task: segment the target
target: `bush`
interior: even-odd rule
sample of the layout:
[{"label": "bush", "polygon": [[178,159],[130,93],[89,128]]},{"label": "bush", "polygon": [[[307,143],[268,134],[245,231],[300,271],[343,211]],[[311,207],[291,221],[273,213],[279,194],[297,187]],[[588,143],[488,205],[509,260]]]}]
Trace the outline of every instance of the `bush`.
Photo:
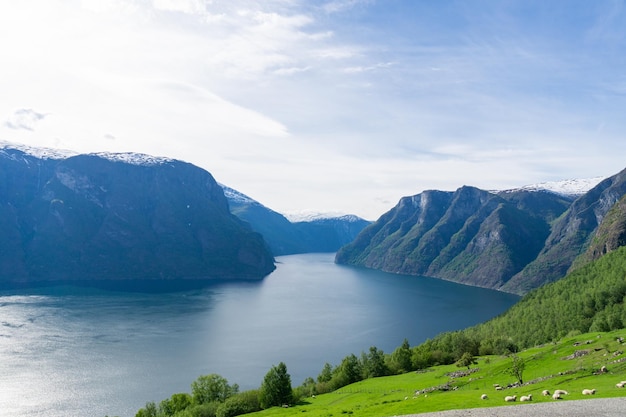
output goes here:
[{"label": "bush", "polygon": [[254,412],[261,410],[259,399],[259,390],[253,390],[251,391],[247,391],[230,397],[223,403],[219,406],[216,413],[216,417],[231,417]]}]

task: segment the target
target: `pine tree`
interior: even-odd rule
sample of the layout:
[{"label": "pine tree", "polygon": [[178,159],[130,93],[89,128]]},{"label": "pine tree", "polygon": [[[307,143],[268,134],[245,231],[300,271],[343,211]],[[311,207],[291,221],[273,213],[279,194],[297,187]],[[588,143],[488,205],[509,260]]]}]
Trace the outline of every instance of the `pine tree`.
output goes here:
[{"label": "pine tree", "polygon": [[281,361],[277,366],[273,366],[264,378],[260,391],[260,401],[261,407],[265,409],[275,406],[290,405],[293,400],[293,393],[290,376],[287,371],[286,365]]}]

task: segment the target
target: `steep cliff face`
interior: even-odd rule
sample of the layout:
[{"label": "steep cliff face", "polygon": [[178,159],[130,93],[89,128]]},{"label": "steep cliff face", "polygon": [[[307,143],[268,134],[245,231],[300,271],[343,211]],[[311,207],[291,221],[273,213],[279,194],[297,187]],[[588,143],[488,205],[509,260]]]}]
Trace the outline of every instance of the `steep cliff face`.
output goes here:
[{"label": "steep cliff face", "polygon": [[626,196],[620,199],[609,211],[604,217],[591,238],[590,243],[586,251],[575,259],[568,272],[570,272],[582,266],[587,263],[598,259],[606,254],[626,245]]},{"label": "steep cliff face", "polygon": [[471,187],[463,187],[453,193],[429,191],[410,197],[402,198],[395,207],[366,229],[350,244],[342,248],[335,257],[337,262],[407,274],[432,276],[468,284],[521,294],[564,276],[577,257],[589,248],[588,258],[581,257],[579,262],[597,257],[626,243],[625,202],[616,203],[626,194],[626,170],[600,182],[577,198],[541,190],[521,189],[492,193]]},{"label": "steep cliff face", "polygon": [[586,251],[597,228],[614,204],[626,194],[626,169],[617,174],[604,180],[585,194],[574,201],[563,216],[553,223],[550,234],[546,240],[543,248],[537,257],[507,283],[502,289],[509,292],[524,293],[531,289],[559,279],[565,275],[578,255]]},{"label": "steep cliff face", "polygon": [[534,216],[523,209],[529,198],[522,193],[508,193],[507,198],[472,187],[463,187],[455,192],[427,191],[416,196],[403,198],[397,206],[363,231],[352,243],[342,248],[337,255],[336,262],[363,266],[398,273],[432,276],[483,287],[496,288],[501,286],[538,254],[550,230],[546,219],[556,214],[551,212]]},{"label": "steep cliff face", "polygon": [[252,231],[229,212],[227,201],[220,187],[208,172],[185,162],[129,154],[107,155],[81,155],[57,159],[37,158],[14,149],[4,148],[0,154],[0,210],[2,218],[0,240],[0,281],[4,283],[60,281],[246,278],[262,278],[274,269],[273,259],[260,235]]}]

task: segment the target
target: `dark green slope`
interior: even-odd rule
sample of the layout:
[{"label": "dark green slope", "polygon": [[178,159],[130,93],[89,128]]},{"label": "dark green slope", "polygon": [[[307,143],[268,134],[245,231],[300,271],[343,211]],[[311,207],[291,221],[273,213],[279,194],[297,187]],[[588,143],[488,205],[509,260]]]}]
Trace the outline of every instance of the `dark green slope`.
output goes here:
[{"label": "dark green slope", "polygon": [[574,271],[564,278],[556,282],[548,284],[527,294],[522,300],[501,316],[470,330],[469,333],[480,339],[499,337],[512,339],[523,348],[559,339],[571,332],[605,331],[623,328],[626,323],[626,309],[624,303],[626,292],[626,247],[622,247],[585,266]]},{"label": "dark green slope", "polygon": [[415,348],[414,359],[421,368],[439,363],[454,363],[466,352],[476,355],[504,354],[558,340],[570,334],[621,329],[626,326],[626,307],[624,303],[626,295],[626,247],[622,247],[569,274],[564,278],[531,291],[506,312],[495,318],[484,323],[462,330],[440,334]]}]

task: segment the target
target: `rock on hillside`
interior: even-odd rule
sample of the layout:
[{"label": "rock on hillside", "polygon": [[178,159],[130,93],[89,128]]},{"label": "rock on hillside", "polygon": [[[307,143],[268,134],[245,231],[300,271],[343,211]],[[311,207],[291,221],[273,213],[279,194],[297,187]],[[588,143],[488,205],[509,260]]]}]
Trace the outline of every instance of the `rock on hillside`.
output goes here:
[{"label": "rock on hillside", "polygon": [[262,237],[229,212],[228,203],[221,188],[207,171],[185,162],[134,154],[96,154],[69,156],[39,157],[5,145],[0,152],[0,284],[4,286],[60,281],[135,280],[203,280],[220,278],[259,279],[275,269],[273,259]]},{"label": "rock on hillside", "polygon": [[577,258],[570,268],[570,271],[599,258],[608,253],[613,251],[622,246],[626,246],[626,196],[620,199],[608,212],[594,233],[589,246],[585,252]]}]

